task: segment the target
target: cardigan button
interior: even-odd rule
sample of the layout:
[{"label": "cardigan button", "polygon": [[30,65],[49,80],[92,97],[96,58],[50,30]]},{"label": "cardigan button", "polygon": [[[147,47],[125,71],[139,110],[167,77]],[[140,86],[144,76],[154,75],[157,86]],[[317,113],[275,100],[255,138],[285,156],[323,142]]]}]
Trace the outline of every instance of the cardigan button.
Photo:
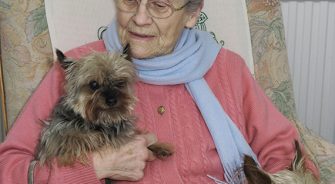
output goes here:
[{"label": "cardigan button", "polygon": [[157,112],[161,115],[163,115],[165,112],[166,111],[164,106],[159,106],[157,110]]}]

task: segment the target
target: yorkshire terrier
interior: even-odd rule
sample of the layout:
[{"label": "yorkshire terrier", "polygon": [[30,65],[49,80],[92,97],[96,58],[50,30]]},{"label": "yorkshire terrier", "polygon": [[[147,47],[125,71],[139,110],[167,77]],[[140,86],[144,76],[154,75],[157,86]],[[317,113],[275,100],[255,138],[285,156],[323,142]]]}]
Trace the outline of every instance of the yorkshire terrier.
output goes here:
[{"label": "yorkshire terrier", "polygon": [[249,156],[244,156],[244,164],[243,168],[248,184],[316,184],[318,183],[316,179],[311,172],[307,170],[304,166],[304,162],[305,158],[304,158],[298,143],[299,142],[295,141],[296,154],[291,166],[287,169],[274,174],[267,173],[259,168],[253,158]]},{"label": "yorkshire terrier", "polygon": [[[136,80],[136,71],[132,63],[126,59],[128,54],[108,53],[93,53],[78,60],[74,60],[66,57],[61,51],[56,50],[56,54],[60,65],[64,70],[65,75],[64,94],[54,109],[50,120],[45,122],[45,125],[41,132],[40,141],[36,150],[36,159],[41,164],[48,164],[55,160],[61,166],[72,166],[76,160],[82,163],[87,163],[89,153],[99,151],[107,147],[118,149],[123,145],[132,140],[136,135],[142,133],[134,126],[135,118],[133,111],[136,101],[134,94],[133,85]],[[157,158],[164,158],[169,156],[173,153],[173,149],[171,145],[164,143],[157,143],[148,147],[154,154]]]}]

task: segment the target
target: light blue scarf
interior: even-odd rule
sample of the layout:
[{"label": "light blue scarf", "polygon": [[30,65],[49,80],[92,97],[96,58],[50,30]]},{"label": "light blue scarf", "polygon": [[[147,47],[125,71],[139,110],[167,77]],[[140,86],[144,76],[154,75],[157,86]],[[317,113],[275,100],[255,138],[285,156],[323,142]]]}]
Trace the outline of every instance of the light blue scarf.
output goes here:
[{"label": "light blue scarf", "polygon": [[[140,80],[146,83],[158,85],[172,85],[184,83],[197,105],[205,121],[215,143],[220,159],[225,171],[225,177],[228,183],[233,184],[242,183],[240,175],[243,162],[244,155],[251,155],[256,161],[257,158],[239,130],[234,123],[225,112],[203,77],[213,64],[221,48],[214,40],[210,34],[206,32],[193,29],[185,29],[178,41],[174,50],[171,54],[166,55],[149,59],[141,60],[132,58],[138,72],[138,76]],[[117,25],[114,21],[103,34],[103,40],[108,51],[122,51],[122,46],[120,43],[117,32]]]}]

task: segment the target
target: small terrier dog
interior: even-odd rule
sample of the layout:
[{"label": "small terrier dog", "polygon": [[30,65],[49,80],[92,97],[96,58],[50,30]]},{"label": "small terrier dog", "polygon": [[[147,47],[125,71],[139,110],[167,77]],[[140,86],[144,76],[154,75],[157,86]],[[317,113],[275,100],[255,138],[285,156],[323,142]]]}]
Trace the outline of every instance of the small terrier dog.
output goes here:
[{"label": "small terrier dog", "polygon": [[[106,147],[111,147],[117,149],[133,139],[135,135],[141,133],[134,125],[135,118],[132,112],[134,108],[136,100],[133,91],[133,85],[136,80],[136,71],[132,63],[128,60],[126,60],[127,54],[95,53],[86,56],[76,61],[67,57],[60,51],[56,49],[56,53],[61,66],[64,70],[65,78],[64,94],[54,109],[50,120],[45,122],[46,126],[42,129],[40,140],[36,150],[36,159],[41,164],[45,163],[49,164],[55,159],[60,166],[72,166],[76,160],[82,163],[87,163],[89,153],[101,150]],[[161,143],[157,143],[148,147],[154,154],[157,158],[164,158],[170,156],[173,152],[173,148],[169,144]]]},{"label": "small terrier dog", "polygon": [[254,161],[252,157],[246,155],[244,158],[244,164],[243,168],[248,184],[316,184],[318,183],[312,173],[307,170],[304,166],[304,158],[298,143],[299,142],[295,141],[296,155],[292,163],[290,168],[287,169],[274,174],[269,174],[262,170],[258,167],[256,162]]}]

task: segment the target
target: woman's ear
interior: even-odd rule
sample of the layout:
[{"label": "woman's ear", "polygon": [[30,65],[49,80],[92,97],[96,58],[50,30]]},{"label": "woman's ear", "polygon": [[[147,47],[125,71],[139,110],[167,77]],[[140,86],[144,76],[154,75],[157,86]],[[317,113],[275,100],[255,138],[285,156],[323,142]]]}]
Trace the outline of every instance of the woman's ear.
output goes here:
[{"label": "woman's ear", "polygon": [[185,26],[186,28],[190,28],[194,27],[197,22],[198,19],[202,9],[203,5],[203,2],[194,13],[193,11],[189,16],[187,21],[186,22]]}]

